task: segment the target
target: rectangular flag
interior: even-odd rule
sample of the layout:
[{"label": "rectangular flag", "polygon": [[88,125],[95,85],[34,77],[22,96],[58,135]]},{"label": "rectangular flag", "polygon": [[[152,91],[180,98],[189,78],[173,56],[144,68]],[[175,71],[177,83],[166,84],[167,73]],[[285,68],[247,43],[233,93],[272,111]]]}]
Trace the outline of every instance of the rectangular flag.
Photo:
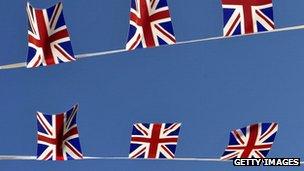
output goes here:
[{"label": "rectangular flag", "polygon": [[130,20],[130,24],[128,38],[126,46],[126,50],[133,50],[137,48],[141,48],[154,47],[162,45],[173,44],[177,42],[175,38],[168,5],[166,0],[131,0]]},{"label": "rectangular flag", "polygon": [[28,2],[27,6],[28,22],[28,47],[27,68],[52,65],[66,62],[75,61],[76,59],[74,56],[72,47],[67,27],[64,20],[63,11],[63,6],[61,2],[47,9],[34,9]]},{"label": "rectangular flag", "polygon": [[255,33],[257,32],[270,31],[275,29],[275,26],[273,18],[273,7],[272,0],[222,0],[223,14],[224,22],[223,35],[226,36]]},{"label": "rectangular flag", "polygon": [[71,160],[82,159],[83,157],[80,144],[78,131],[76,121],[76,116],[78,109],[78,105],[75,105],[73,108],[66,112],[55,115],[46,115],[39,112],[37,114],[37,144],[38,142],[37,151],[37,160]]},{"label": "rectangular flag", "polygon": [[270,150],[275,139],[276,134],[278,130],[278,124],[276,123],[260,123],[256,124],[250,125],[249,126],[231,131],[230,136],[229,144],[225,150],[221,158],[223,160],[230,160],[238,158],[265,158]]},{"label": "rectangular flag", "polygon": [[129,158],[154,158],[152,159],[164,158],[171,159],[175,157],[175,152],[179,134],[181,123],[137,123],[133,125],[133,129],[131,139]]}]

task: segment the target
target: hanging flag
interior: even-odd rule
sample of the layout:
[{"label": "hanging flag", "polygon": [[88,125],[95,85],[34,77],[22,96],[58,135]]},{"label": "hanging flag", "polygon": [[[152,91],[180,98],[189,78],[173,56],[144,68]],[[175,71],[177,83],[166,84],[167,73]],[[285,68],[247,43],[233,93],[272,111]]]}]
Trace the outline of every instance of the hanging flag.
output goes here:
[{"label": "hanging flag", "polygon": [[181,123],[150,123],[152,124],[144,123],[138,123],[133,125],[133,129],[131,139],[129,158],[155,158],[153,159],[164,158],[170,159],[174,158]]},{"label": "hanging flag", "polygon": [[278,124],[276,123],[259,123],[257,124],[249,125],[249,126],[239,129],[231,131],[230,136],[229,144],[225,150],[221,158],[223,160],[229,160],[237,158],[265,158],[270,150],[275,139],[276,134],[278,130]]},{"label": "hanging flag", "polygon": [[78,105],[75,105],[73,108],[66,112],[55,115],[45,115],[39,112],[37,114],[37,139],[38,144],[37,149],[37,160],[71,160],[82,159],[83,157],[80,144],[78,131],[76,121],[76,116],[78,109]]},{"label": "hanging flag", "polygon": [[173,44],[177,42],[174,35],[173,28],[169,11],[169,8],[166,0],[131,0],[130,21],[130,25],[127,44],[126,45],[126,50],[133,50],[137,48],[141,48],[154,47],[162,45]]},{"label": "hanging flag", "polygon": [[247,34],[266,31],[274,30],[275,28],[273,17],[273,9],[272,0],[222,0],[223,14],[224,21],[223,36],[229,36],[243,34]]},{"label": "hanging flag", "polygon": [[28,47],[27,68],[37,67],[42,66],[48,66],[52,65],[66,62],[75,61],[76,59],[74,56],[70,39],[67,27],[64,20],[63,11],[63,6],[61,2],[47,9],[34,9],[28,2],[27,6],[28,22]]}]

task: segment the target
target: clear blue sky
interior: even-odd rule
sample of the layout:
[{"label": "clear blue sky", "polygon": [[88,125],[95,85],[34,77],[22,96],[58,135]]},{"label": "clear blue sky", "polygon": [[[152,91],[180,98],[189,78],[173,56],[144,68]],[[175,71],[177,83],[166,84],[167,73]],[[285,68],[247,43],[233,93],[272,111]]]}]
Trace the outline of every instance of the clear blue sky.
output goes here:
[{"label": "clear blue sky", "polygon": [[[0,71],[0,116],[0,154],[23,155],[36,155],[36,123],[35,114],[37,110],[50,114],[64,111],[76,103],[80,103],[80,110],[78,114],[78,123],[83,152],[88,156],[128,156],[131,129],[134,122],[182,122],[182,127],[175,157],[220,157],[228,141],[229,131],[256,122],[269,122],[274,121],[279,123],[279,131],[269,157],[304,157],[304,104],[304,30],[297,31],[276,33],[191,44],[140,50],[119,54],[80,60],[73,63],[58,65],[54,67],[33,69],[21,69]],[[123,48],[127,37],[130,0],[64,0],[64,11],[66,22],[69,28],[75,54]],[[118,171],[127,170],[149,171],[162,170],[182,171],[187,170],[195,171],[244,170],[244,168],[235,168],[229,163],[160,161],[99,161],[53,162],[19,161],[0,161],[0,171],[32,170],[73,171],[94,170]],[[180,41],[222,35],[222,12],[220,0],[168,0],[177,40]],[[0,65],[25,61],[27,49],[27,22],[25,8],[26,0],[0,1],[1,36],[0,49]],[[304,0],[274,0],[274,19],[277,27],[283,27],[304,24]],[[32,0],[33,5],[41,8],[50,6],[57,1],[50,0],[46,1]],[[269,171],[286,170],[286,168],[263,168],[257,167],[249,170],[265,170]],[[303,166],[299,168],[290,168],[294,171],[303,170]]]}]

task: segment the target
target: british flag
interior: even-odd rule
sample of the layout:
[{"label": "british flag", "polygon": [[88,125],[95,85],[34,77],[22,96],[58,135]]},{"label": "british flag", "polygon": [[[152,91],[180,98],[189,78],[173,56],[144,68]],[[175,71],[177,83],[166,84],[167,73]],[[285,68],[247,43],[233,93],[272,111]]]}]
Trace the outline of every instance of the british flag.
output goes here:
[{"label": "british flag", "polygon": [[266,31],[274,30],[275,26],[273,18],[273,9],[272,0],[222,0],[223,14],[224,21],[223,36],[229,36],[243,34],[247,34]]},{"label": "british flag", "polygon": [[249,126],[239,129],[231,131],[230,136],[229,144],[225,150],[221,158],[223,160],[231,160],[237,158],[265,158],[270,150],[275,139],[276,134],[278,130],[278,124],[276,123],[259,123],[257,124],[249,125]]},{"label": "british flag", "polygon": [[178,135],[180,130],[181,123],[137,123],[133,125],[133,129],[131,139],[129,158],[154,158],[152,159],[165,158],[170,159],[174,158],[175,154],[176,147],[178,139]]},{"label": "british flag", "polygon": [[34,9],[28,2],[27,6],[28,22],[28,47],[27,68],[52,65],[66,62],[75,61],[76,59],[73,52],[71,43],[67,27],[64,20],[63,11],[63,6],[61,2],[47,9]]},{"label": "british flag", "polygon": [[76,105],[67,112],[55,115],[45,115],[39,112],[37,114],[37,140],[38,144],[37,149],[37,160],[69,160],[82,159],[83,157],[80,144],[78,131],[76,121],[76,116],[78,109],[78,105]]},{"label": "british flag", "polygon": [[175,38],[168,5],[166,0],[131,0],[130,21],[130,25],[127,44],[126,45],[126,50],[133,50],[137,48],[141,48],[154,47],[162,45],[173,44],[177,42]]}]

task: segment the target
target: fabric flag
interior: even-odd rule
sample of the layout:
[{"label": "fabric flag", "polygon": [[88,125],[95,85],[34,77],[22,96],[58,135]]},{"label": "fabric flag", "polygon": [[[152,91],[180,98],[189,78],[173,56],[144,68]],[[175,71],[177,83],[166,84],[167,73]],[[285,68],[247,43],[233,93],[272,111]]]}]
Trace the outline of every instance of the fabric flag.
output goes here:
[{"label": "fabric flag", "polygon": [[78,109],[78,105],[75,105],[73,108],[66,112],[55,115],[45,115],[39,112],[37,114],[37,140],[38,144],[37,149],[37,160],[71,160],[82,159],[83,157],[80,144],[78,131],[76,121],[76,116]]},{"label": "fabric flag", "polygon": [[266,31],[274,30],[275,28],[273,17],[273,9],[272,0],[222,0],[223,14],[224,21],[223,36],[229,36],[243,34],[247,34]]},{"label": "fabric flag", "polygon": [[229,144],[225,150],[221,158],[223,160],[231,160],[237,158],[265,158],[270,150],[275,139],[276,134],[278,130],[278,124],[276,123],[259,123],[257,124],[249,125],[249,126],[239,129],[231,131],[230,136]]},{"label": "fabric flag", "polygon": [[154,47],[162,45],[173,44],[177,42],[175,38],[168,5],[166,0],[131,0],[130,21],[130,25],[127,44],[126,45],[126,50],[133,50],[137,48],[141,48]]},{"label": "fabric flag", "polygon": [[76,59],[73,52],[71,43],[67,27],[64,20],[63,11],[63,6],[61,2],[47,9],[34,9],[28,2],[27,6],[28,22],[28,47],[27,68],[37,67],[42,66],[48,66],[52,65],[66,62],[75,61]]},{"label": "fabric flag", "polygon": [[133,129],[131,139],[129,158],[154,158],[152,159],[165,158],[170,159],[174,158],[175,154],[176,147],[178,139],[181,123],[149,123],[137,123],[133,125]]}]

